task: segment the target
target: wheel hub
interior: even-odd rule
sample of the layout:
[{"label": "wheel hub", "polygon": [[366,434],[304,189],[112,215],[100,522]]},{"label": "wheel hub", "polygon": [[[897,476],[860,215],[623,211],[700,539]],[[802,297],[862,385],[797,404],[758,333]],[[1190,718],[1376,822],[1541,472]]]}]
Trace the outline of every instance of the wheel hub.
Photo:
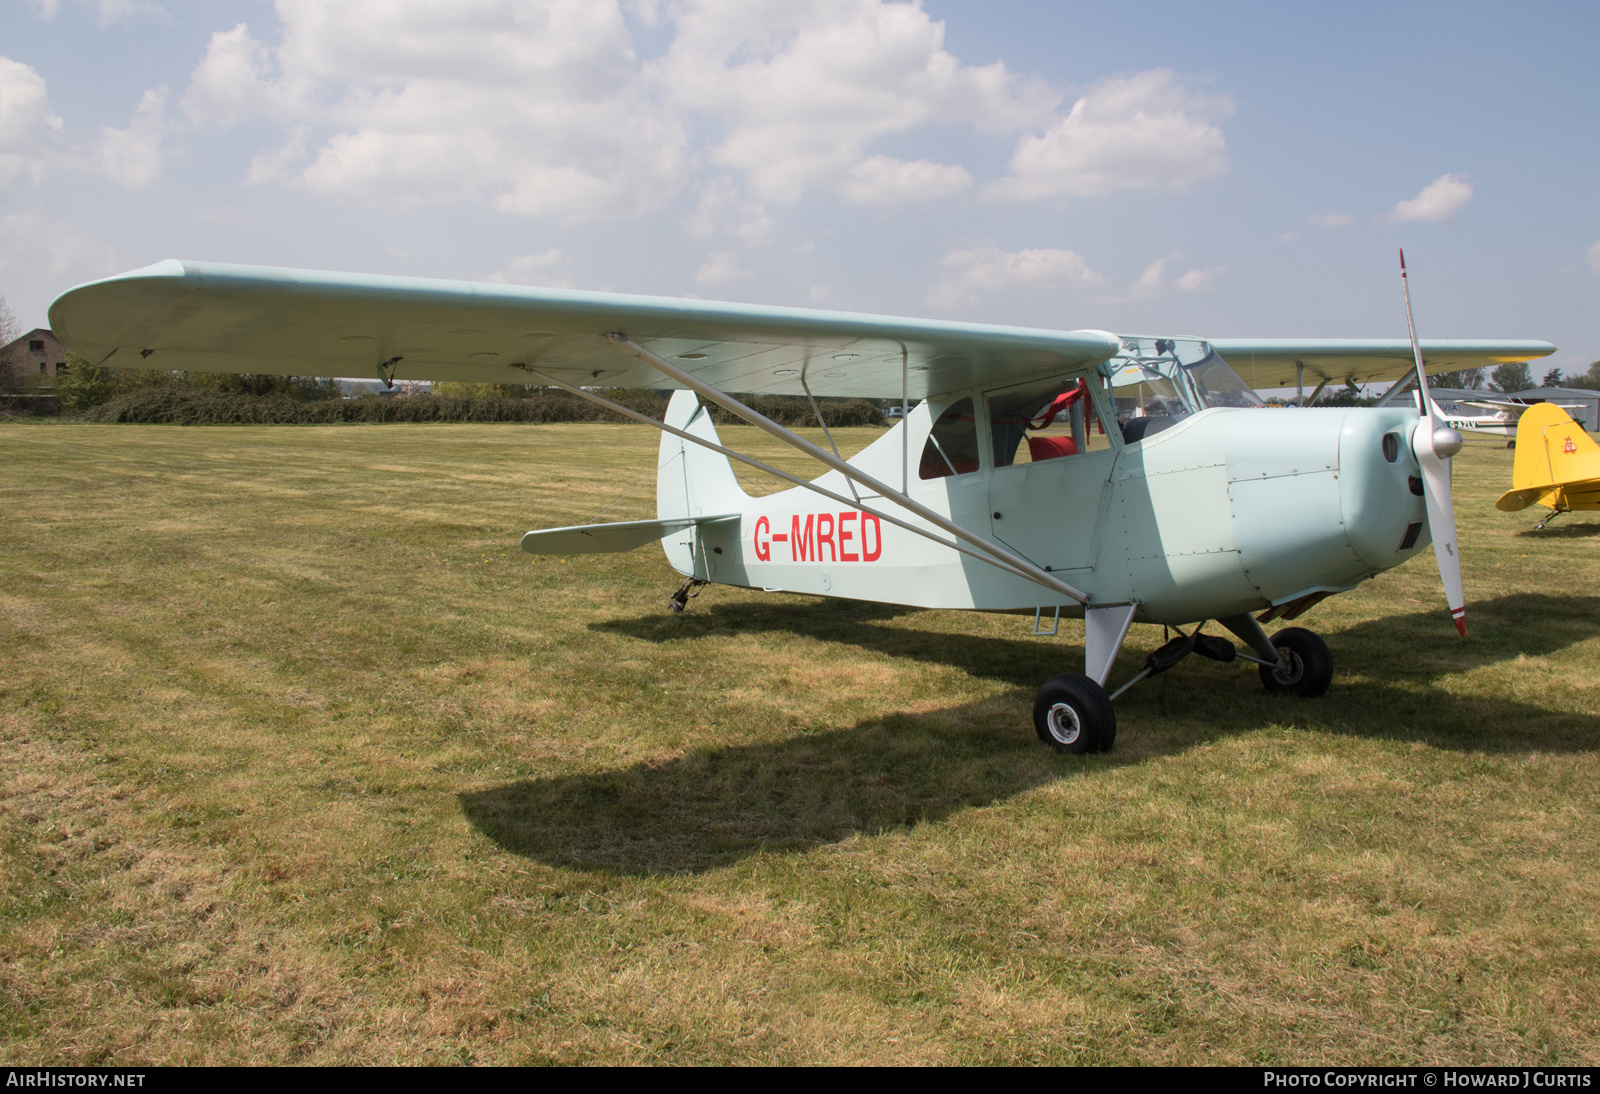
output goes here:
[{"label": "wheel hub", "polygon": [[1046,721],[1051,736],[1062,745],[1070,745],[1076,742],[1083,730],[1078,713],[1072,706],[1066,703],[1055,703],[1049,710]]},{"label": "wheel hub", "polygon": [[1287,687],[1297,684],[1304,677],[1305,667],[1304,662],[1300,655],[1285,647],[1278,647],[1278,651],[1283,659],[1283,666],[1273,670],[1273,677],[1280,684]]}]

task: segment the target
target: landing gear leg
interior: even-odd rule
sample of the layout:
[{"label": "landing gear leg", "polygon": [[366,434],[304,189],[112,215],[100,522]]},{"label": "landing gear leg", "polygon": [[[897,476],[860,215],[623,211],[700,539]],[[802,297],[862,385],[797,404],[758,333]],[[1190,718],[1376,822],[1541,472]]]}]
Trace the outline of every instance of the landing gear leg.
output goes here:
[{"label": "landing gear leg", "polygon": [[667,605],[669,610],[676,613],[684,611],[689,600],[699,593],[692,591],[708,583],[702,579],[690,578],[672,595]]},{"label": "landing gear leg", "polygon": [[1570,510],[1562,508],[1556,508],[1537,525],[1534,530],[1543,530],[1550,522],[1554,517]]}]

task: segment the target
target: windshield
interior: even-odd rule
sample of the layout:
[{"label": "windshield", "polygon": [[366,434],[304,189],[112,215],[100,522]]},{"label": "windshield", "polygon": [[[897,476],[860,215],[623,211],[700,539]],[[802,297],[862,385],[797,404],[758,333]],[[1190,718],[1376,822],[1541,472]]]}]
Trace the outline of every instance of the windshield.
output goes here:
[{"label": "windshield", "polygon": [[1125,423],[1133,419],[1149,417],[1177,418],[1212,407],[1263,407],[1263,401],[1204,340],[1125,337],[1122,353],[1101,367],[1111,369],[1112,392],[1119,420]]}]

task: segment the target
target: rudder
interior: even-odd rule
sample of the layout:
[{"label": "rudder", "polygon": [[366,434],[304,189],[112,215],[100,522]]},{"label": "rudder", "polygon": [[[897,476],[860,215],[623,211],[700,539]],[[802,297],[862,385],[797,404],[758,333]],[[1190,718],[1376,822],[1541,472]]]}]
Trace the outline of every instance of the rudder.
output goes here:
[{"label": "rudder", "polygon": [[1600,448],[1562,408],[1549,402],[1532,405],[1518,422],[1516,453],[1513,472],[1513,487],[1520,489],[1549,484],[1572,482],[1600,477]]},{"label": "rudder", "polygon": [[[744,508],[751,498],[738,483],[727,457],[663,431],[658,458],[657,519],[709,516],[736,512]],[[667,408],[664,423],[713,443],[721,443],[709,414],[692,391],[681,390],[674,393]],[[670,562],[681,574],[694,573],[693,551],[674,534],[662,541]]]}]

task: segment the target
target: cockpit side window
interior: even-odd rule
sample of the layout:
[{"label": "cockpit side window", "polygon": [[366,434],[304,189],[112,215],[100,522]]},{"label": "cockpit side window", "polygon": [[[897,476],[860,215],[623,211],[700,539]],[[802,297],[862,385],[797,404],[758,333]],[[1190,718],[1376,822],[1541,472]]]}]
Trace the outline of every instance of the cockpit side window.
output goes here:
[{"label": "cockpit side window", "polygon": [[967,474],[979,470],[979,448],[973,399],[969,397],[960,400],[948,407],[934,424],[922,453],[919,468],[919,478],[925,480]]},{"label": "cockpit side window", "polygon": [[1076,455],[1091,450],[1092,431],[1099,423],[1086,381],[1077,377],[1053,380],[986,396],[995,468]]}]

